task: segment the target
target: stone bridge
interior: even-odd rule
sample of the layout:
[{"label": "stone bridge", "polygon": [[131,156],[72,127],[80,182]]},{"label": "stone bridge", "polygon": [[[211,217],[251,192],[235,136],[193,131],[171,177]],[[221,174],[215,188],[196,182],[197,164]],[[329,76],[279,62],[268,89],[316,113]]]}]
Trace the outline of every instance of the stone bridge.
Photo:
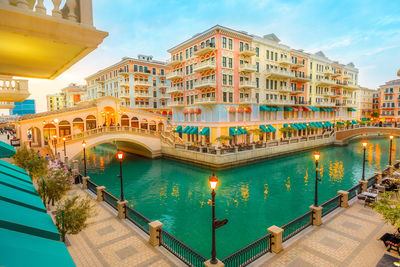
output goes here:
[{"label": "stone bridge", "polygon": [[356,127],[337,131],[335,135],[335,144],[340,145],[344,145],[348,143],[351,139],[361,136],[365,136],[372,135],[374,136],[379,135],[389,135],[393,134],[395,136],[400,136],[400,128],[390,127],[376,127],[372,126],[358,125]]},{"label": "stone bridge", "polygon": [[[82,144],[85,141],[87,149],[103,144],[107,143],[116,145],[118,149],[128,152],[137,154],[151,158],[161,157],[161,142],[171,145],[175,142],[174,136],[170,133],[125,126],[107,126],[109,127],[98,128],[89,130],[82,133],[56,138],[49,141],[49,146],[53,153],[57,154],[58,158],[63,159],[66,157],[71,160],[82,154],[83,149]],[[64,156],[64,141],[65,143],[65,150],[66,152]]]}]

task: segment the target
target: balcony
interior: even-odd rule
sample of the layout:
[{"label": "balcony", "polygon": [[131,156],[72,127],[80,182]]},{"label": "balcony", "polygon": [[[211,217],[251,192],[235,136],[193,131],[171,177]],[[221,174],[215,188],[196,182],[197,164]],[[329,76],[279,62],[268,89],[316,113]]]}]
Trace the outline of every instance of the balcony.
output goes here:
[{"label": "balcony", "polygon": [[257,66],[254,64],[244,63],[239,65],[239,72],[248,72],[248,73],[252,72],[256,72],[257,70]]},{"label": "balcony", "polygon": [[333,71],[333,72],[332,76],[335,77],[341,76],[342,72],[341,74],[341,71]]},{"label": "balcony", "polygon": [[193,69],[195,73],[196,72],[202,72],[211,70],[215,70],[216,69],[216,65],[215,61],[211,61],[210,60],[195,64]]},{"label": "balcony", "polygon": [[255,48],[251,47],[246,47],[244,46],[241,50],[240,48],[239,54],[242,56],[252,56],[256,55],[256,51]]},{"label": "balcony", "polygon": [[305,64],[301,61],[292,61],[291,64],[292,67],[295,68],[300,68],[305,66]]},{"label": "balcony", "polygon": [[352,98],[352,94],[343,94],[343,98]]},{"label": "balcony", "polygon": [[214,51],[216,50],[215,44],[207,44],[209,45],[205,45],[202,47],[198,47],[200,48],[196,51],[194,51],[194,55],[199,56],[201,56]]},{"label": "balcony", "polygon": [[336,103],[334,102],[330,102],[329,99],[325,99],[328,101],[315,102],[314,106],[325,107],[332,107],[336,106]]},{"label": "balcony", "polygon": [[216,86],[216,80],[210,79],[203,79],[205,80],[200,80],[195,83],[194,86],[195,89],[212,88],[215,88]]},{"label": "balcony", "polygon": [[343,77],[344,80],[348,80],[352,78],[349,74],[344,74]]},{"label": "balcony", "polygon": [[337,86],[337,85],[336,81],[328,79],[317,78],[316,81],[318,85],[336,86]]},{"label": "balcony", "polygon": [[170,67],[174,67],[182,63],[183,63],[183,59],[181,58],[176,57],[174,58],[173,58],[169,60],[167,60],[167,65],[172,66]]},{"label": "balcony", "polygon": [[282,93],[288,93],[292,92],[292,90],[291,86],[280,86],[279,88],[278,86],[278,91]]},{"label": "balcony", "polygon": [[267,77],[283,78],[285,79],[294,78],[295,76],[295,74],[289,71],[286,71],[278,69],[272,68],[270,68],[265,71],[266,78]]},{"label": "balcony", "polygon": [[37,0],[2,0],[0,6],[0,40],[3,40],[0,52],[0,75],[4,75],[48,79],[54,79],[98,47],[102,42],[104,38],[108,36],[107,32],[97,30],[93,25],[92,2],[88,1],[71,0],[67,1],[60,7],[61,1],[52,0],[54,7],[48,15],[42,1]]},{"label": "balcony", "polygon": [[295,103],[295,101],[294,100],[286,99],[265,99],[264,102],[264,104],[275,105],[294,105]]},{"label": "balcony", "polygon": [[256,82],[252,81],[248,81],[244,80],[246,81],[240,81],[239,83],[239,87],[240,89],[251,88],[255,88],[257,87]]},{"label": "balcony", "polygon": [[326,91],[322,92],[322,94],[319,94],[324,96],[327,97],[336,97],[336,94],[334,92],[330,91]]},{"label": "balcony", "polygon": [[144,80],[134,80],[134,86],[136,86],[149,87],[153,85],[153,82],[152,81]]},{"label": "balcony", "polygon": [[4,101],[0,102],[0,109],[13,109],[15,106],[14,102],[2,102]]},{"label": "balcony", "polygon": [[305,92],[306,91],[300,88],[296,88],[295,90],[293,87],[290,93],[293,94],[301,94]]},{"label": "balcony", "polygon": [[344,87],[345,87],[349,89],[357,89],[358,87],[358,85],[357,85],[352,82],[345,82],[343,83]]},{"label": "balcony", "polygon": [[0,99],[3,101],[17,102],[21,102],[25,100],[26,98],[30,96],[30,94],[28,90],[28,80],[13,79],[12,77],[2,76],[0,76]]},{"label": "balcony", "polygon": [[306,82],[311,80],[309,76],[305,75],[306,76],[301,76],[297,75],[296,77],[296,74],[294,78],[291,79],[295,81]]},{"label": "balcony", "polygon": [[128,91],[122,91],[119,95],[120,98],[126,98],[130,99],[130,92]]},{"label": "balcony", "polygon": [[151,108],[150,104],[148,103],[144,104],[135,104],[135,107],[138,108]]},{"label": "balcony", "polygon": [[153,96],[152,93],[151,93],[147,91],[141,91],[143,92],[135,90],[135,97],[142,97],[149,98]]},{"label": "balcony", "polygon": [[239,104],[255,104],[257,103],[257,99],[256,98],[242,97],[244,98],[239,98],[238,103]]},{"label": "balcony", "polygon": [[184,106],[184,101],[172,101],[172,100],[168,102],[168,106],[171,107],[179,107]]},{"label": "balcony", "polygon": [[282,57],[278,59],[278,63],[282,65],[291,65],[292,63],[291,59],[290,59],[286,57]]},{"label": "balcony", "polygon": [[324,74],[330,76],[328,75],[333,75],[334,74],[334,70],[330,68],[325,68],[323,72]]},{"label": "balcony", "polygon": [[171,87],[167,89],[167,93],[169,94],[178,93],[183,93],[184,91],[182,87],[171,86]]},{"label": "balcony", "polygon": [[183,78],[183,73],[180,71],[172,71],[166,75],[166,77],[168,80],[172,80],[181,79]]},{"label": "balcony", "polygon": [[214,97],[208,97],[204,98],[199,98],[195,99],[195,104],[215,104],[216,102],[216,98]]},{"label": "balcony", "polygon": [[169,88],[171,85],[168,83],[164,82],[160,82],[158,85],[159,88]]},{"label": "balcony", "polygon": [[128,87],[129,89],[130,84],[129,86],[129,81],[128,81],[123,80],[119,82],[119,85],[122,87]]},{"label": "balcony", "polygon": [[165,93],[160,93],[158,96],[158,98],[163,99],[169,99],[170,97],[171,96]]},{"label": "balcony", "polygon": [[[137,70],[139,69],[135,70],[134,69],[133,73],[140,76],[140,75],[145,76],[149,76],[151,75],[151,71],[149,70]],[[120,72],[120,74],[129,75],[129,72]]]}]

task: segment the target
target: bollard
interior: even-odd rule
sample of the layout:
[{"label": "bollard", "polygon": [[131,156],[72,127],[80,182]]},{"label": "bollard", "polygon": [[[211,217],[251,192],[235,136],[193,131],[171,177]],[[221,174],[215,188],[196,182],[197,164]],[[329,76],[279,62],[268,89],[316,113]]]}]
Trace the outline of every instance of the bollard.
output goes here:
[{"label": "bollard", "polygon": [[313,212],[312,221],[312,225],[316,226],[320,226],[322,223],[322,208],[321,206],[315,207],[314,205],[309,207],[312,212]]},{"label": "bollard", "polygon": [[122,201],[119,201],[117,202],[118,206],[118,218],[123,219],[127,218],[126,217],[126,208],[125,208],[128,203],[128,201],[126,200]]},{"label": "bollard", "polygon": [[267,229],[269,233],[271,233],[272,234],[270,242],[271,242],[271,248],[272,252],[277,253],[278,253],[283,250],[282,241],[282,234],[284,230],[284,229],[281,228],[274,225]]},{"label": "bollard", "polygon": [[375,183],[380,184],[382,183],[382,172],[376,172],[373,174],[375,174],[377,178],[377,182]]},{"label": "bollard", "polygon": [[348,196],[349,192],[347,191],[340,190],[339,189],[338,194],[342,196],[341,197],[340,207],[346,208],[349,207],[348,202]]},{"label": "bollard", "polygon": [[105,190],[105,186],[98,186],[97,188],[96,186],[97,194],[97,201],[100,202],[104,200],[103,197],[103,191]]},{"label": "bollard", "polygon": [[359,182],[361,185],[361,191],[363,192],[367,192],[368,185],[368,181],[366,180],[359,180]]},{"label": "bollard", "polygon": [[217,259],[217,263],[213,264],[210,261],[212,260],[210,259],[208,260],[205,262],[204,261],[204,266],[207,267],[223,267],[225,266],[224,263]]},{"label": "bollard", "polygon": [[149,233],[150,231],[149,243],[153,246],[159,246],[160,240],[159,236],[160,234],[158,230],[163,226],[163,223],[159,222],[161,221],[155,220],[157,221],[150,222],[149,225]]},{"label": "bollard", "polygon": [[82,189],[88,189],[87,185],[87,181],[91,178],[88,176],[84,177],[82,177]]}]

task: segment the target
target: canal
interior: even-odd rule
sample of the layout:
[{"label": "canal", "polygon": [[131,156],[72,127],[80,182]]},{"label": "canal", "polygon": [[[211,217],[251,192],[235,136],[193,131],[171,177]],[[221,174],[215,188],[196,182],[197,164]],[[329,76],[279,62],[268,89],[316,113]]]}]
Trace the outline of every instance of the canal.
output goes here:
[{"label": "canal", "polygon": [[[220,182],[216,192],[216,218],[229,220],[228,224],[216,230],[217,248],[217,257],[221,259],[266,234],[268,226],[275,225],[280,226],[310,210],[309,206],[313,204],[315,180],[315,164],[312,157],[314,150],[216,172]],[[153,160],[133,155],[127,155],[123,163],[124,192],[130,206],[152,220],[159,220],[164,224],[163,228],[208,258],[211,250],[211,207],[206,203],[211,197],[207,178],[212,174],[212,170],[168,159],[157,159]],[[359,182],[362,170],[362,151],[361,141],[357,140],[344,147],[325,147],[320,149],[321,157],[320,163],[321,169],[319,174],[322,179],[319,186],[319,205],[336,195],[338,190],[346,190]],[[88,151],[88,175],[97,185],[104,185],[109,192],[119,198],[120,194],[119,169],[115,147],[111,145],[101,145]],[[366,178],[372,176],[375,171],[385,168],[388,162],[389,139],[385,138],[370,139],[366,152]],[[398,159],[399,153],[394,140],[393,148]]]}]

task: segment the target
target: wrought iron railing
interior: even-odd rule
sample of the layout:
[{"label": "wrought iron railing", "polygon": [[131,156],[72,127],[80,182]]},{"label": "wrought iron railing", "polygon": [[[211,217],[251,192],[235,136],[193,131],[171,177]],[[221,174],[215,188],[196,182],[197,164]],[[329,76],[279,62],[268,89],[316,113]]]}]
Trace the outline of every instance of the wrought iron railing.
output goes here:
[{"label": "wrought iron railing", "polygon": [[98,185],[89,180],[87,180],[87,187],[90,191],[96,195],[97,195],[97,189],[95,189],[99,186]]},{"label": "wrought iron railing", "polygon": [[348,190],[349,194],[348,195],[348,200],[350,200],[356,196],[359,192],[360,190],[361,184],[358,184],[354,186]]},{"label": "wrought iron railing", "polygon": [[223,259],[222,260],[226,267],[238,267],[245,266],[254,261],[260,257],[271,251],[271,234],[262,237],[258,239],[246,246]]},{"label": "wrought iron railing", "polygon": [[204,266],[204,263],[207,259],[199,253],[166,231],[162,229],[159,229],[159,233],[160,245],[164,247],[173,254],[189,266],[202,267]]},{"label": "wrought iron railing", "polygon": [[282,237],[283,241],[285,241],[289,239],[312,224],[312,212],[310,211],[306,213],[282,226],[281,228],[284,229],[283,235]]},{"label": "wrought iron railing", "polygon": [[375,184],[376,184],[377,180],[377,178],[378,177],[374,176],[370,178],[369,177],[367,186],[368,188]]},{"label": "wrought iron railing", "polygon": [[126,210],[126,218],[137,226],[141,229],[148,234],[149,234],[149,225],[148,225],[151,221],[143,215],[138,212],[134,210],[129,207],[125,206]]},{"label": "wrought iron railing", "polygon": [[328,214],[337,208],[340,207],[341,195],[339,195],[327,201],[321,205],[322,207],[322,216],[324,216]]},{"label": "wrought iron railing", "polygon": [[119,199],[118,199],[114,196],[112,195],[108,192],[104,190],[101,192],[103,193],[103,197],[104,201],[110,205],[110,206],[116,210],[118,210],[118,203]]}]

